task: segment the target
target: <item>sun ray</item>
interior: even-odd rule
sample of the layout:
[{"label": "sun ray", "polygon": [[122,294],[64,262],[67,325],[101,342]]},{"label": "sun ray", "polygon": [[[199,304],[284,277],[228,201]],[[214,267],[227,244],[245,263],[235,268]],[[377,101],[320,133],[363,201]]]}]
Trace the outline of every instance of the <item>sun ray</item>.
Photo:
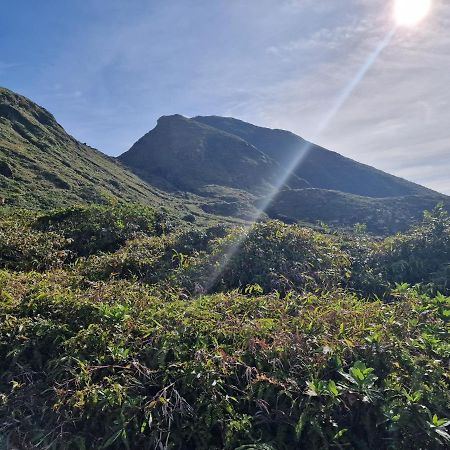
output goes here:
[{"label": "sun ray", "polygon": [[353,78],[336,98],[333,104],[318,126],[316,132],[310,142],[306,142],[302,147],[298,148],[296,156],[289,165],[285,173],[267,196],[260,206],[260,211],[249,224],[245,226],[239,238],[228,250],[221,260],[218,261],[206,284],[205,289],[208,293],[218,281],[229,264],[233,256],[238,253],[241,246],[247,237],[254,223],[261,219],[261,218],[295,170],[308,155],[313,146],[312,142],[316,142],[327,128],[351,96],[354,91],[364,78],[372,67],[384,49],[388,46],[396,32],[397,27],[393,27],[386,35],[373,52],[369,56]]}]

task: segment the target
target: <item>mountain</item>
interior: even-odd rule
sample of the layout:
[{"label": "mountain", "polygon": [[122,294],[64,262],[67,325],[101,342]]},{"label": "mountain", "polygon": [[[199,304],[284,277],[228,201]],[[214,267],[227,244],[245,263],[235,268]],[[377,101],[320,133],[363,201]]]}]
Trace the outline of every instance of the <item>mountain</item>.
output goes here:
[{"label": "mountain", "polygon": [[[156,127],[136,142],[131,149],[119,157],[120,161],[131,168],[140,177],[152,184],[168,190],[201,193],[205,186],[216,185],[261,194],[269,191],[276,182],[276,178],[280,171],[277,163],[252,144],[237,136],[179,115],[160,117]],[[295,186],[304,188],[308,185],[305,181],[296,179]]]},{"label": "mountain", "polygon": [[376,198],[404,196],[409,195],[432,195],[434,192],[421,186],[365,165],[313,144],[290,132],[277,129],[270,129],[257,126],[232,118],[212,116],[195,117],[194,120],[239,137],[259,149],[269,157],[278,162],[284,172],[291,170],[292,162],[298,158],[300,162],[293,171],[294,175],[308,182],[310,188],[314,188],[339,191],[357,195]]},{"label": "mountain", "polygon": [[[202,193],[206,186],[215,185],[260,194],[279,185],[286,173],[293,172],[281,187],[293,189],[312,188],[338,191],[356,195],[375,198],[396,197],[412,195],[437,195],[433,191],[413,183],[386,173],[310,143],[290,132],[259,127],[236,119],[213,116],[188,118],[178,115],[162,117],[155,128],[135,143],[119,160],[145,180],[162,188]],[[297,166],[292,167],[295,160],[300,162]]]},{"label": "mountain", "polygon": [[[68,206],[77,203],[102,203],[119,200],[148,204],[167,211],[176,218],[201,225],[222,222],[235,223],[261,217],[279,218],[287,222],[317,223],[321,221],[340,226],[350,226],[357,222],[367,223],[371,231],[384,234],[404,229],[419,219],[424,209],[430,209],[442,200],[450,210],[449,198],[415,184],[390,175],[309,143],[289,132],[258,127],[235,119],[210,116],[190,119],[179,115],[161,117],[155,128],[140,139],[118,159],[110,157],[71,137],[48,111],[22,96],[4,88],[0,88],[0,202],[13,206],[41,209]],[[302,161],[287,180],[284,174],[299,154]],[[274,190],[280,191],[272,200]]]},{"label": "mountain", "polygon": [[327,223],[340,226],[351,226],[356,223],[367,223],[370,231],[384,234],[403,230],[421,218],[425,209],[432,209],[440,200],[450,209],[449,198],[424,187],[352,160],[334,152],[308,142],[288,131],[260,127],[232,118],[209,116],[191,118],[175,115],[160,118],[156,127],[135,143],[119,160],[148,183],[170,192],[189,192],[204,199],[200,206],[203,211],[218,216],[236,216],[244,218],[265,217],[277,218],[289,222]]},{"label": "mountain", "polygon": [[132,201],[148,203],[157,196],[156,191],[125,168],[115,159],[107,156],[92,148],[79,142],[67,134],[48,111],[24,97],[4,88],[0,88],[0,195],[8,204],[29,207],[51,207],[68,205],[78,202],[103,202],[108,198],[118,198]]}]

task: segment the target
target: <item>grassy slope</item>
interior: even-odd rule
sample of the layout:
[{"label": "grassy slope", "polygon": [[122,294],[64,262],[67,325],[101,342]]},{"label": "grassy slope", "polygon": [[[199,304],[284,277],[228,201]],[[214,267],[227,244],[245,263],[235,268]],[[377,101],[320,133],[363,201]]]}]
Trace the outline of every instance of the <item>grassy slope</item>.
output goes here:
[{"label": "grassy slope", "polygon": [[134,144],[131,149],[118,158],[144,179],[152,183],[156,183],[167,189],[199,192],[204,186],[213,184],[252,192],[261,191],[275,183],[273,167],[277,164],[256,148],[240,138],[181,116],[175,115],[160,118],[156,127]]},{"label": "grassy slope", "polygon": [[67,134],[50,113],[25,98],[5,89],[0,89],[0,158],[3,164],[8,166],[12,173],[8,176],[0,176],[1,193],[11,204],[21,206],[37,206],[41,207],[66,205],[78,202],[103,202],[108,196],[147,203],[157,199],[160,194],[123,168],[116,161],[89,147],[80,143]]},{"label": "grassy slope", "polygon": [[[90,202],[102,203],[114,199],[150,204],[167,211],[178,218],[189,217],[200,225],[222,222],[234,223],[256,216],[255,195],[240,189],[234,189],[223,184],[238,184],[242,187],[246,183],[254,187],[265,177],[260,187],[271,183],[270,159],[259,158],[260,152],[240,139],[223,132],[213,132],[211,128],[180,117],[168,118],[158,128],[155,150],[166,158],[175,156],[159,150],[167,142],[172,143],[171,152],[186,146],[203,148],[210,160],[223,146],[223,141],[230,143],[249,155],[231,159],[234,165],[226,170],[219,164],[222,171],[222,185],[213,184],[204,186],[192,173],[189,165],[183,164],[179,173],[175,171],[175,184],[184,180],[191,188],[194,177],[196,193],[169,193],[143,181],[116,160],[80,143],[66,133],[49,112],[23,97],[5,89],[0,89],[0,195],[10,205],[31,208],[50,208]],[[409,225],[420,216],[423,210],[435,206],[434,193],[425,190],[426,194],[405,199],[387,199],[377,200],[356,196],[317,190],[305,191],[283,192],[269,211],[269,215],[291,221],[312,222],[322,221],[337,225],[351,225],[356,222],[367,223],[372,231],[383,233],[396,231]],[[239,124],[242,129],[232,130],[267,150],[267,146],[275,145],[280,133],[284,139],[300,139],[288,133],[262,129],[231,120],[232,125]],[[204,163],[191,158],[191,164],[197,167],[193,173],[204,173],[213,178],[202,180],[206,183],[213,183],[217,174],[217,167],[206,170]],[[151,177],[147,176],[148,182],[165,187],[156,171]],[[169,164],[175,168],[180,166],[178,157]],[[222,156],[227,161],[229,149],[227,145]],[[145,141],[138,146],[146,154]],[[250,136],[245,135],[242,130],[251,130]],[[179,136],[171,136],[181,131]]]},{"label": "grassy slope", "polygon": [[[264,186],[269,189],[278,183],[290,162],[307,142],[293,134],[282,130],[269,130],[230,118],[212,117],[198,117],[190,120],[178,115],[160,118],[156,127],[142,138],[128,151],[119,158],[137,174],[149,182],[169,191],[181,190],[198,194],[205,202],[201,207],[203,211],[220,216],[233,216],[249,219],[258,216],[258,194]],[[367,224],[370,231],[382,234],[387,234],[405,229],[421,218],[423,211],[432,208],[441,200],[450,205],[449,198],[410,182],[390,175],[313,145],[302,163],[266,212],[269,217],[278,218],[290,222],[315,223],[322,221],[334,226],[351,226],[358,222]]]}]

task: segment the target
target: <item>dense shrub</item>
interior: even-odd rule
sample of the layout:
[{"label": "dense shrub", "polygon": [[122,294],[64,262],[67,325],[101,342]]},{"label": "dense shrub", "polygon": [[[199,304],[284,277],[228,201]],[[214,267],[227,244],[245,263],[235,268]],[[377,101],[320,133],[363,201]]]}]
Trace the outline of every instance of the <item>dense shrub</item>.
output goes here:
[{"label": "dense shrub", "polygon": [[405,282],[412,284],[420,283],[425,284],[432,283],[435,288],[445,291],[450,290],[450,217],[443,207],[438,206],[434,211],[426,213],[422,224],[403,234],[399,234],[387,239],[377,247],[372,256],[373,262],[387,280],[398,283]]},{"label": "dense shrub", "polygon": [[129,239],[133,239],[140,235],[161,235],[170,228],[163,215],[155,212],[152,208],[131,204],[119,204],[114,206],[86,205],[57,210],[41,215],[33,225],[36,230],[56,232],[71,240],[70,250],[76,254],[82,256],[93,254],[102,251],[115,251]]},{"label": "dense shrub", "polygon": [[122,278],[133,278],[148,283],[155,284],[172,276],[178,268],[182,278],[184,270],[189,267],[192,260],[208,250],[211,241],[225,235],[225,228],[218,226],[202,230],[194,230],[182,231],[162,236],[143,237],[127,241],[120,249],[113,253],[104,253],[91,256],[84,261],[80,261],[76,269],[85,277],[91,280],[106,280],[111,277]]},{"label": "dense shrub", "polygon": [[382,296],[389,292],[395,284],[408,283],[413,285],[421,284],[423,289],[435,293],[439,291],[450,294],[450,218],[442,206],[438,206],[433,211],[425,213],[422,223],[408,231],[388,238],[377,243],[366,236],[353,236],[346,250],[353,256],[352,286],[364,294],[369,295],[374,294]]},{"label": "dense shrub", "polygon": [[306,228],[302,228],[295,225],[286,225],[277,221],[254,224],[250,229],[234,229],[225,237],[216,241],[212,248],[212,255],[205,258],[195,268],[198,280],[207,291],[228,290],[254,285],[260,285],[265,292],[277,291],[284,293],[292,289],[305,291],[317,288],[326,289],[340,284],[348,274],[350,267],[350,261],[347,254],[340,249],[340,244],[333,238]]},{"label": "dense shrub", "polygon": [[155,283],[161,278],[168,276],[176,265],[173,250],[173,238],[156,236],[135,239],[129,241],[121,248],[113,253],[107,253],[90,256],[86,261],[79,261],[77,269],[85,278],[92,280],[106,280],[111,277],[120,278],[135,278],[148,283]]},{"label": "dense shrub", "polygon": [[176,298],[163,302],[135,283],[119,282],[98,283],[83,291],[58,282],[49,275],[12,275],[4,273],[0,275],[0,430],[12,448],[122,448],[225,449],[247,448],[284,449],[358,448],[377,449],[438,449],[448,445],[447,418],[450,414],[449,329],[450,299],[442,296],[431,298],[405,291],[401,304],[365,303],[349,293],[337,291],[329,294],[288,295],[282,300],[276,295],[250,297],[237,294],[221,294],[185,301]]},{"label": "dense shrub", "polygon": [[[147,208],[120,205],[112,207],[79,207],[42,214],[0,210],[0,266],[9,270],[0,272],[0,449],[240,449],[268,450],[346,448],[377,450],[434,449],[450,447],[449,425],[450,409],[450,299],[434,292],[448,290],[449,240],[449,217],[439,208],[425,216],[424,223],[406,233],[377,242],[359,226],[353,233],[320,232],[274,221],[256,224],[250,228],[170,229],[164,218]],[[421,282],[420,292],[408,286]],[[374,300],[377,295],[391,302]]]},{"label": "dense shrub", "polygon": [[0,218],[0,267],[15,270],[43,270],[62,265],[67,259],[69,253],[66,249],[68,243],[66,239],[56,233],[46,233],[34,230],[29,227],[28,223],[21,218],[17,218],[13,216],[7,217],[4,216]]}]

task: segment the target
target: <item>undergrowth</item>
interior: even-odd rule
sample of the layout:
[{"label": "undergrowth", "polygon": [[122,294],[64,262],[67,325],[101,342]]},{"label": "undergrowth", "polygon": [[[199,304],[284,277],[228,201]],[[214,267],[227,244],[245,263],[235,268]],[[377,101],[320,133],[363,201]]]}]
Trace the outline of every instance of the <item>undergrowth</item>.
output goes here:
[{"label": "undergrowth", "polygon": [[96,207],[92,205],[42,214],[3,210],[0,220],[0,449],[292,449],[436,449],[449,447],[450,385],[449,218],[440,207],[425,216],[423,223],[408,232],[381,241],[366,234],[361,226],[352,234],[314,231],[278,222],[258,223],[245,233],[220,227],[202,230],[172,229],[163,216],[140,206]]}]

